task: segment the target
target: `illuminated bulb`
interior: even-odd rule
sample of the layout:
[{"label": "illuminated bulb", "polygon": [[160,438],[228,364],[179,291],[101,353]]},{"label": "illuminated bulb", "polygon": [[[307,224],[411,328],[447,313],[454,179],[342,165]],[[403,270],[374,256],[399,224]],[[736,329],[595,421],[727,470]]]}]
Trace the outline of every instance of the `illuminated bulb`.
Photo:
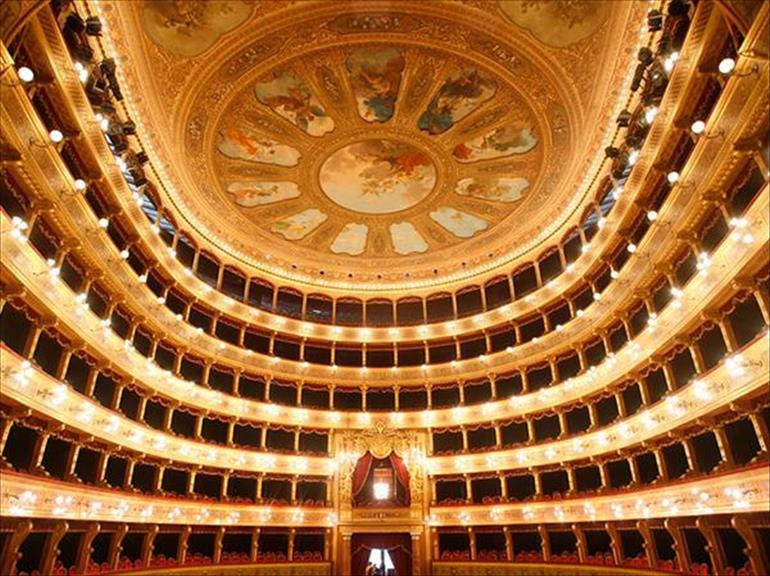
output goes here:
[{"label": "illuminated bulb", "polygon": [[76,296],[75,301],[79,304],[83,304],[85,303],[87,298],[87,294],[85,293],[81,293]]},{"label": "illuminated bulb", "polygon": [[105,229],[108,227],[109,223],[109,219],[104,217],[103,217],[98,220],[98,224],[101,228]]},{"label": "illuminated bulb", "polygon": [[100,123],[100,127],[103,132],[107,132],[108,131],[110,126],[110,122],[108,118],[102,117],[99,122]]},{"label": "illuminated bulb", "polygon": [[595,301],[599,301],[601,297],[601,294],[598,292],[594,292],[593,294],[593,298]]},{"label": "illuminated bulb", "polygon": [[79,178],[74,180],[74,186],[76,190],[81,191],[85,190],[87,186],[86,182],[82,179]]},{"label": "illuminated bulb", "polygon": [[161,296],[160,295],[157,299],[157,302],[160,304],[165,304],[166,300],[165,297]]},{"label": "illuminated bulb", "polygon": [[588,252],[589,248],[588,244],[584,244],[582,245],[581,246],[581,252],[584,254]]},{"label": "illuminated bulb", "polygon": [[619,199],[623,192],[623,187],[621,186],[616,186],[612,191],[612,198],[617,201]]},{"label": "illuminated bulb", "polygon": [[171,257],[176,257],[177,253],[175,249],[171,248],[169,248],[168,252]]},{"label": "illuminated bulb", "polygon": [[656,221],[658,217],[658,213],[654,210],[651,210],[647,212],[647,217],[650,222],[652,222]]},{"label": "illuminated bulb", "polygon": [[629,155],[628,158],[628,166],[632,166],[637,162],[639,155],[640,154],[638,150],[632,150]]},{"label": "illuminated bulb", "polygon": [[680,176],[678,172],[674,171],[672,171],[667,174],[667,179],[670,184],[674,184],[679,181]]},{"label": "illuminated bulb", "polygon": [[649,108],[648,108],[645,113],[645,119],[647,123],[652,123],[657,115],[659,111],[657,107],[653,106]]},{"label": "illuminated bulb", "polygon": [[705,275],[711,263],[709,256],[706,252],[701,252],[698,257],[698,261],[697,262],[696,267],[702,275]]},{"label": "illuminated bulb", "polygon": [[697,120],[693,122],[691,126],[691,130],[694,134],[698,135],[703,133],[705,129],[705,122],[701,120]]},{"label": "illuminated bulb", "polygon": [[148,276],[147,278],[147,274],[142,274],[138,277],[138,281],[143,284],[147,282]]},{"label": "illuminated bulb", "polygon": [[613,269],[611,269],[610,275],[612,279],[616,279],[619,277],[619,273],[617,270]]},{"label": "illuminated bulb", "polygon": [[692,384],[693,388],[693,392],[695,396],[699,399],[704,400],[709,400],[713,398],[713,394],[708,384],[701,380],[695,380]]},{"label": "illuminated bulb", "polygon": [[34,79],[34,73],[29,67],[23,66],[17,70],[17,74],[20,80],[25,83],[31,83]]},{"label": "illuminated bulb", "polygon": [[637,250],[637,246],[633,243],[629,243],[627,246],[627,251],[632,254],[636,252]]},{"label": "illuminated bulb", "polygon": [[59,143],[63,141],[64,137],[63,133],[59,130],[58,129],[54,129],[49,132],[49,136],[50,140],[54,143]]},{"label": "illuminated bulb", "polygon": [[378,482],[373,484],[374,494],[374,498],[377,500],[387,500],[390,495],[390,487],[388,483],[382,482]]},{"label": "illuminated bulb", "polygon": [[736,65],[736,61],[732,58],[728,57],[721,60],[718,65],[718,69],[721,74],[727,75],[731,73],[734,69]]},{"label": "illuminated bulb", "polygon": [[125,260],[129,258],[130,254],[127,248],[120,251],[120,257]]},{"label": "illuminated bulb", "polygon": [[604,217],[600,217],[597,222],[597,225],[600,229],[603,228],[606,223],[606,219]]},{"label": "illuminated bulb", "polygon": [[578,309],[576,312],[576,316],[578,317],[582,317],[584,313],[584,312],[582,309]]},{"label": "illuminated bulb", "polygon": [[664,62],[664,69],[668,72],[672,71],[675,64],[679,57],[679,53],[675,51],[668,56]]}]

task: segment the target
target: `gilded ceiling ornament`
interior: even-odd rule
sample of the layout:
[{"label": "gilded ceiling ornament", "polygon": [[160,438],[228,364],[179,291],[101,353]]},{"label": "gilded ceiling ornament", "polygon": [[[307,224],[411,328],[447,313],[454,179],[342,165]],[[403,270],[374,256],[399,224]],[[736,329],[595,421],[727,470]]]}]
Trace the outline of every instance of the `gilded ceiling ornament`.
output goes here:
[{"label": "gilded ceiling ornament", "polygon": [[[110,3],[107,28],[112,43],[124,53],[127,92],[143,117],[150,103],[159,102],[157,116],[146,116],[147,132],[168,133],[173,146],[158,145],[153,135],[150,156],[162,159],[163,179],[178,211],[174,217],[215,238],[223,250],[272,274],[307,272],[314,278],[335,284],[354,271],[356,280],[375,275],[387,284],[402,282],[440,282],[433,272],[435,258],[442,258],[442,269],[468,274],[489,262],[489,252],[508,258],[509,250],[542,241],[537,225],[545,216],[554,216],[554,223],[541,229],[550,235],[561,215],[578,200],[572,197],[574,174],[584,169],[589,139],[594,146],[597,113],[580,108],[576,78],[587,79],[592,102],[608,95],[607,85],[589,83],[610,76],[617,84],[625,71],[589,69],[572,59],[562,67],[562,58],[509,20],[497,4],[425,3],[404,1],[395,12],[367,2],[354,14],[333,3],[318,3],[312,11],[290,3],[250,9],[250,16],[233,32],[219,31],[206,60],[190,60],[163,48],[146,64],[136,55],[131,26],[144,23],[145,3]],[[322,185],[324,164],[336,151],[371,140],[407,144],[429,160],[436,179],[427,195],[404,208],[386,212],[351,209],[332,199]],[[176,27],[193,32],[206,29],[206,6],[167,2]],[[644,11],[617,8],[606,21],[618,20],[626,36],[609,38],[615,51],[626,38],[638,39],[638,25],[626,25],[625,18]],[[392,173],[385,187],[390,194],[414,175],[389,161],[372,165]],[[169,65],[179,72],[173,105],[163,97]],[[385,197],[384,190],[363,186],[369,198]],[[586,44],[609,50],[604,34]],[[454,232],[434,219],[443,217],[454,225]],[[362,227],[353,234],[347,225],[366,226],[365,241]],[[516,126],[509,134],[502,128],[509,123]]]}]

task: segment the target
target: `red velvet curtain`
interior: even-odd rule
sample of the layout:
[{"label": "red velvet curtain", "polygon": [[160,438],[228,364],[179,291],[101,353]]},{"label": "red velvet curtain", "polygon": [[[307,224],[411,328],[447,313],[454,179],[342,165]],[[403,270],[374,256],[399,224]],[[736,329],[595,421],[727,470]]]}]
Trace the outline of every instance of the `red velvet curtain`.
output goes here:
[{"label": "red velvet curtain", "polygon": [[412,568],[411,536],[407,533],[382,533],[372,534],[365,533],[361,534],[353,534],[351,541],[352,558],[351,562],[352,576],[364,576],[370,553],[372,549],[384,549],[388,551],[395,567],[396,576],[412,576]]},{"label": "red velvet curtain", "polygon": [[368,451],[357,461],[352,478],[352,495],[354,499],[360,493],[364,486],[368,477],[371,467],[373,458],[372,453]]},{"label": "red velvet curtain", "polygon": [[407,469],[403,461],[395,452],[391,452],[389,456],[390,464],[395,472],[396,478],[403,488],[405,493],[405,505],[410,505],[409,474]]}]

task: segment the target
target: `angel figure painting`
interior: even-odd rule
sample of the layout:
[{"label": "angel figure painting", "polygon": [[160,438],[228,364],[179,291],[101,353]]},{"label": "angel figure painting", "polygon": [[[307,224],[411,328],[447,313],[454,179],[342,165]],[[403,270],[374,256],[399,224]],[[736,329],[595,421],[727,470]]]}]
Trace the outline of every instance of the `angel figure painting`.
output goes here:
[{"label": "angel figure painting", "polygon": [[335,152],[324,162],[319,173],[320,185],[325,194],[339,205],[354,211],[370,214],[392,213],[411,207],[423,199],[432,191],[436,181],[436,172],[434,164],[428,156],[410,144],[384,139],[369,139],[347,145]]},{"label": "angel figure painting", "polygon": [[271,79],[256,84],[255,89],[256,96],[259,101],[307,133],[312,136],[321,136],[335,129],[335,124],[304,80],[299,77],[291,70],[282,70],[273,72]]},{"label": "angel figure painting", "polygon": [[356,99],[359,115],[366,121],[384,123],[393,116],[404,64],[404,58],[397,49],[389,47],[384,49],[374,50],[356,50],[349,55],[346,61],[347,68],[353,93]]},{"label": "angel figure painting", "polygon": [[495,129],[487,134],[457,145],[452,152],[457,161],[466,163],[523,154],[532,150],[538,144],[538,139],[529,127],[522,128],[509,124]]},{"label": "angel figure painting", "polygon": [[468,177],[458,181],[455,188],[455,192],[462,196],[468,196],[483,200],[498,202],[513,202],[519,200],[522,196],[523,191],[527,189],[530,185],[529,181],[525,178],[519,177],[511,178],[507,177],[489,178]]},{"label": "angel figure painting", "polygon": [[365,250],[368,233],[368,226],[364,224],[350,222],[346,224],[342,230],[335,238],[330,247],[331,251],[336,254],[348,254],[354,256],[362,254]]},{"label": "angel figure painting", "polygon": [[429,103],[427,108],[418,121],[419,128],[431,134],[440,134],[451,128],[455,123],[465,117],[490,98],[496,93],[497,87],[495,80],[479,72],[476,68],[469,67],[460,69],[447,78]]},{"label": "angel figure painting", "polygon": [[415,253],[423,253],[428,249],[428,245],[412,223],[408,222],[398,222],[390,225],[389,230],[394,251],[399,254],[404,255]]},{"label": "angel figure painting", "polygon": [[484,230],[488,227],[488,223],[484,220],[468,213],[462,212],[450,207],[441,207],[430,213],[430,218],[447,230],[459,238],[469,238],[478,232]]},{"label": "angel figure painting", "polygon": [[270,227],[271,231],[284,237],[289,240],[300,240],[309,234],[329,218],[327,214],[315,208],[310,208],[286,218],[273,222]]},{"label": "angel figure painting", "polygon": [[227,192],[231,194],[235,202],[242,207],[249,208],[270,204],[298,197],[302,194],[295,182],[281,181],[272,182],[264,181],[237,181],[228,185]]},{"label": "angel figure painting", "polygon": [[253,3],[243,0],[153,0],[142,3],[142,16],[145,33],[157,44],[167,50],[184,57],[195,57],[205,52],[217,42],[220,37],[245,23],[253,11]]},{"label": "angel figure painting", "polygon": [[220,153],[229,158],[285,166],[296,166],[300,157],[300,152],[290,146],[282,144],[274,140],[260,136],[238,127],[227,127],[220,134],[220,140],[217,147]]}]

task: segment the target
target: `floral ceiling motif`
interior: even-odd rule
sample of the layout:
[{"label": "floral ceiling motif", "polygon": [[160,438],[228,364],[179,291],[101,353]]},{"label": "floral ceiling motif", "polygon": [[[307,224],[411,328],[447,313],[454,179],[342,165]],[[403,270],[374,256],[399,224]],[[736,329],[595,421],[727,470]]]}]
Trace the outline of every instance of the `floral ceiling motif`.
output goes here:
[{"label": "floral ceiling motif", "polygon": [[[341,3],[307,1],[171,0],[124,2],[99,2],[109,42],[117,51],[130,109],[144,122],[138,128],[175,208],[174,216],[225,252],[268,273],[326,285],[360,283],[436,282],[444,272],[471,274],[520,251],[556,229],[565,210],[574,212],[582,198],[576,192],[594,151],[603,149],[601,127],[612,121],[616,85],[626,74],[645,9],[643,3],[612,3],[589,0],[514,0],[488,3],[403,1],[395,4],[361,0],[353,13]],[[600,50],[608,55],[601,66],[587,67],[585,55]]]}]

